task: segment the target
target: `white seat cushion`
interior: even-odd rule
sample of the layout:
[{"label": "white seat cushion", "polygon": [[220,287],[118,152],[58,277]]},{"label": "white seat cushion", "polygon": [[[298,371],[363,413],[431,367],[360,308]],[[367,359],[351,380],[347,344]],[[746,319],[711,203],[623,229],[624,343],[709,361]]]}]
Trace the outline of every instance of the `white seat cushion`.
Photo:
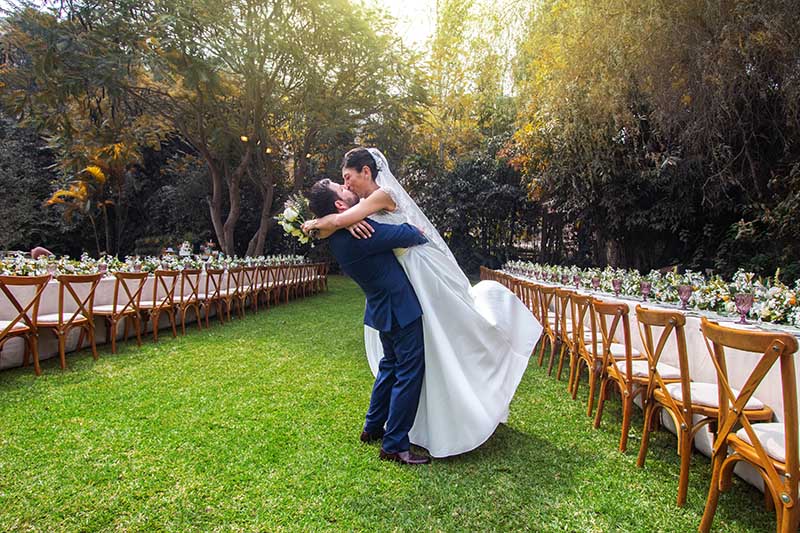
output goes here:
[{"label": "white seat cushion", "polygon": [[[713,383],[690,382],[690,391],[692,402],[699,405],[715,408],[719,408],[718,401],[718,394],[717,385]],[[682,401],[682,392],[681,383],[674,383],[666,386],[667,392],[674,400]],[[762,409],[765,405],[759,400],[752,395],[745,406],[745,409]],[[738,396],[740,391],[736,389],[732,389],[733,394]]]},{"label": "white seat cushion", "polygon": [[[781,462],[785,462],[786,458],[785,447],[785,428],[783,423],[756,423],[751,425],[759,441],[769,456]],[[745,429],[743,427],[735,434],[742,440],[752,445],[752,443]]]},{"label": "white seat cushion", "polygon": [[[37,318],[37,324],[59,324],[59,313],[52,313],[50,314],[39,315]],[[74,312],[67,312],[63,313],[62,320],[63,323],[67,323],[72,319]],[[80,312],[75,318],[72,323],[81,322],[88,320]]]},{"label": "white seat cushion", "polygon": [[[28,326],[25,324],[24,320],[19,320],[13,327],[10,331],[15,332],[29,330]],[[11,321],[4,320],[0,320],[0,332],[4,331],[11,323]]]},{"label": "white seat cushion", "polygon": [[125,304],[118,302],[116,308],[114,308],[113,304],[109,304],[97,305],[93,307],[93,312],[107,314],[112,313],[119,313],[125,311],[133,311],[134,309],[132,305],[126,308]]},{"label": "white seat cushion", "polygon": [[[625,359],[625,345],[618,343],[612,343],[610,346],[610,350],[611,354],[614,359]],[[631,357],[636,358],[641,357],[641,353],[635,348],[631,347]],[[603,348],[602,342],[599,338],[597,342],[598,351],[602,352]],[[586,346],[588,353],[593,353],[593,348],[590,341]]]},{"label": "white seat cushion", "polygon": [[[674,379],[680,377],[680,370],[673,366],[663,363],[657,363],[657,370],[663,379]],[[650,365],[648,361],[644,360],[632,360],[632,375],[636,377],[648,377]],[[622,374],[626,374],[627,370],[627,361],[624,360],[615,362],[616,367]]]},{"label": "white seat cushion", "polygon": [[140,303],[140,309],[150,309],[156,307],[169,307],[169,304],[164,300],[162,300],[155,302],[151,300],[142,300]]}]

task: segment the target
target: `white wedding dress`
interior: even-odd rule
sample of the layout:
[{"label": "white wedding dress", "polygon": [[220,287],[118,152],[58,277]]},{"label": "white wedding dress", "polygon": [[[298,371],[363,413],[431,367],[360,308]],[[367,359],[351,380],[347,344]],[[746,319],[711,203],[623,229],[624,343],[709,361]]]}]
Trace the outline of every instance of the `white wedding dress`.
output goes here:
[{"label": "white wedding dress", "polygon": [[[397,206],[396,211],[376,213],[370,217],[379,222],[392,224],[409,223],[423,230],[430,243],[394,251],[416,293],[422,308],[425,351],[425,375],[416,418],[409,435],[411,442],[426,449],[434,457],[445,457],[470,451],[484,443],[494,432],[499,423],[506,421],[509,405],[526,368],[532,351],[542,332],[542,327],[523,303],[507,288],[494,281],[482,281],[472,287],[438,232],[393,176],[382,153],[376,149],[369,149],[378,164],[377,184],[392,197]],[[383,353],[378,331],[365,325],[365,346],[372,373],[376,375]]]}]

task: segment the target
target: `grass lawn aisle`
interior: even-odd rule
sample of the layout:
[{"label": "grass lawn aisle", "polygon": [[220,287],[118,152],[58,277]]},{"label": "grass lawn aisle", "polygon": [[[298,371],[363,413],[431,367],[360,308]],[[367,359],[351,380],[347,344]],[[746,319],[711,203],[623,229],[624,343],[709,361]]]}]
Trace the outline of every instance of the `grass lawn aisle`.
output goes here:
[{"label": "grass lawn aisle", "polygon": [[[674,506],[679,465],[674,436],[664,432],[654,434],[645,470],[635,468],[642,416],[635,417],[628,454],[617,453],[620,422],[619,402],[611,399],[601,429],[593,430],[585,411],[586,386],[580,402],[572,402],[561,383],[532,363],[512,404],[510,418],[483,447],[472,453],[415,469],[377,460],[378,446],[362,445],[358,440],[373,380],[363,353],[363,297],[354,282],[333,276],[329,292],[251,315],[238,321],[174,339],[166,334],[157,345],[149,338],[141,350],[129,341],[115,356],[104,346],[98,363],[86,351],[68,356],[69,370],[62,373],[54,358],[44,363],[44,375],[36,380],[30,368],[0,372],[0,531],[120,530],[125,531],[397,530],[548,531],[695,531],[702,513],[711,468],[707,457],[694,455],[687,505],[683,510]],[[731,492],[722,495],[714,525],[717,532],[774,531],[774,516],[763,509],[761,494],[737,479]]]}]

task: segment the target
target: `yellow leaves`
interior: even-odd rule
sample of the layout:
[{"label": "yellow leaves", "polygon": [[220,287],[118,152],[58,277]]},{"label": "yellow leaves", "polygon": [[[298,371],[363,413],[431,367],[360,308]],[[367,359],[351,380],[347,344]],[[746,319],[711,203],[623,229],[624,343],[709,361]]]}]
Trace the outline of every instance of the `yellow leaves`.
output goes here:
[{"label": "yellow leaves", "polygon": [[85,168],[83,172],[87,173],[94,178],[97,182],[101,184],[105,183],[106,179],[106,175],[100,167],[96,165],[90,165]]},{"label": "yellow leaves", "polygon": [[74,182],[66,189],[61,189],[53,193],[50,199],[46,201],[46,205],[63,204],[67,203],[67,199],[72,199],[81,202],[85,201],[88,197],[88,189],[85,182],[80,181],[78,182]]},{"label": "yellow leaves", "polygon": [[684,94],[681,99],[682,104],[687,107],[691,106],[692,101],[692,97],[688,94]]}]

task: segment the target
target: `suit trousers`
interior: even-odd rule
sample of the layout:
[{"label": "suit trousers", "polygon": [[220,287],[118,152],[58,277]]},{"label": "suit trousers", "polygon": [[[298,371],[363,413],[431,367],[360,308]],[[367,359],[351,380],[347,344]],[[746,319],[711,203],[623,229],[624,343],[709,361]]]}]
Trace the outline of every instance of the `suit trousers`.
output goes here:
[{"label": "suit trousers", "polygon": [[408,434],[416,417],[425,369],[424,344],[422,318],[420,317],[403,328],[395,324],[391,331],[379,333],[384,354],[379,364],[379,369],[372,392],[370,404],[366,417],[365,430],[371,433],[377,433],[385,426],[385,432],[382,443],[382,449],[389,453],[408,451],[410,445]]}]

